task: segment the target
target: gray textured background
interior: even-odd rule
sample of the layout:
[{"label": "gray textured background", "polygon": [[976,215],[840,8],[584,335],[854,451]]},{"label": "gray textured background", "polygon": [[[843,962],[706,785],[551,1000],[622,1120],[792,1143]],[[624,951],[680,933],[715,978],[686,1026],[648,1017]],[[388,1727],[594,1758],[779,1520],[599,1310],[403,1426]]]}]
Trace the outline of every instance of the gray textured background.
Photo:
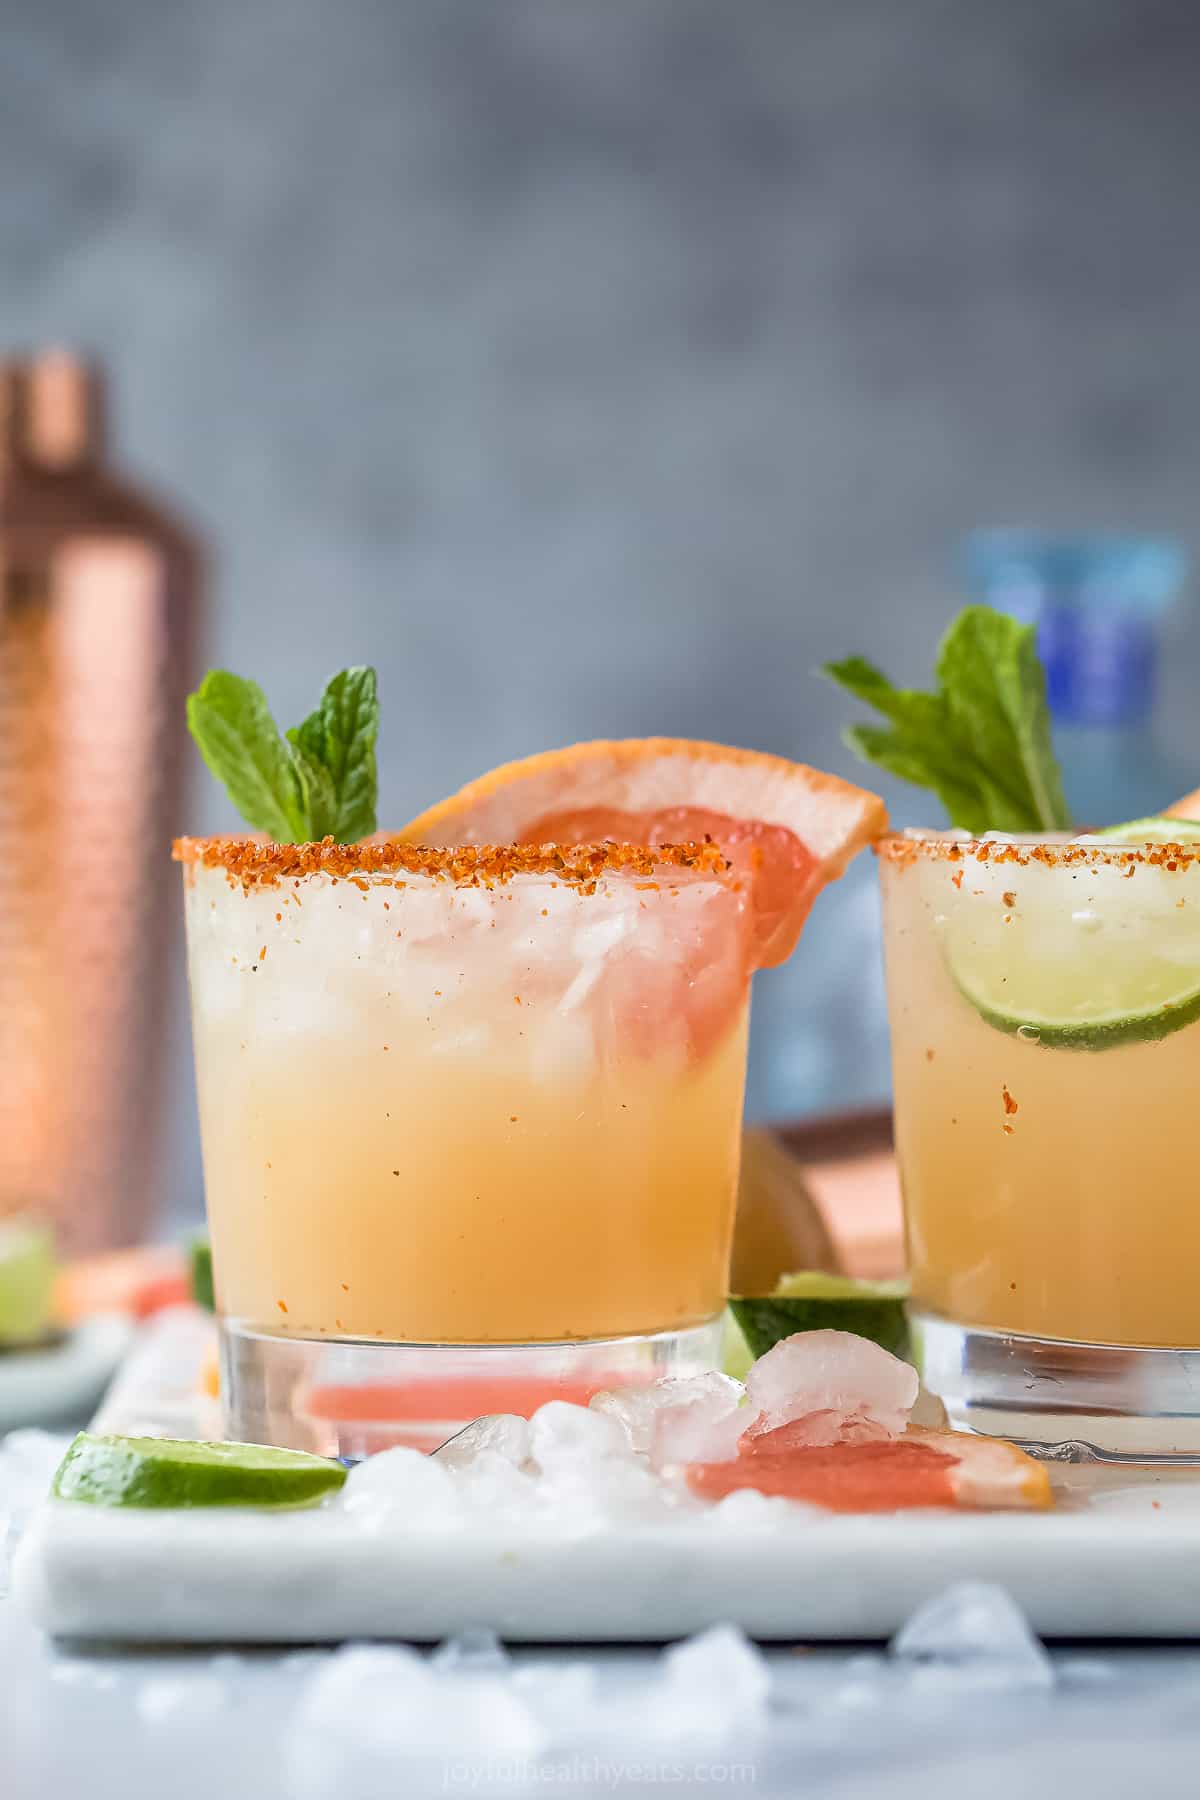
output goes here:
[{"label": "gray textured background", "polygon": [[[1200,433],[1197,331],[1200,9],[1185,0],[474,0],[106,0],[0,0],[0,341],[80,340],[101,349],[114,371],[127,462],[185,502],[220,551],[209,657],[263,677],[281,713],[298,717],[333,666],[374,659],[384,682],[383,796],[391,821],[499,759],[586,735],[661,731],[725,737],[849,769],[837,737],[845,706],[808,673],[826,655],[860,647],[916,677],[954,600],[953,540],[982,521],[1168,528],[1192,538]],[[1173,660],[1166,719],[1185,734],[1200,660],[1194,631],[1183,632]],[[197,1186],[187,1069],[181,1069],[176,1129],[181,1195]],[[849,1094],[882,1079],[833,1020]],[[802,1057],[771,1103],[809,1105],[820,1084]],[[190,824],[227,823],[222,800],[197,784]]]}]

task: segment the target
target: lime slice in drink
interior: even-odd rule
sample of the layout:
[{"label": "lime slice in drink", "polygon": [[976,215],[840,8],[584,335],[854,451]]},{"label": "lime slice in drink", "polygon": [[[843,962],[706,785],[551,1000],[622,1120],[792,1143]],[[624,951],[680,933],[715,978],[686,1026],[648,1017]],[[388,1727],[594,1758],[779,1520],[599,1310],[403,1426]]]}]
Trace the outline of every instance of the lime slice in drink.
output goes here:
[{"label": "lime slice in drink", "polygon": [[[1200,866],[1163,867],[1121,854],[1072,865],[1018,864],[998,858],[970,865],[970,879],[940,898],[937,922],[948,971],[961,994],[988,1025],[1042,1048],[1100,1051],[1165,1038],[1200,1018]],[[1159,843],[1200,843],[1200,823],[1146,818],[1076,841],[1097,846],[1125,845],[1138,854]]]},{"label": "lime slice in drink", "polygon": [[52,1296],[56,1267],[52,1233],[48,1227],[29,1220],[13,1219],[0,1224],[0,1346],[17,1346],[35,1343],[46,1335],[50,1324]]},{"label": "lime slice in drink", "polygon": [[1177,818],[1163,815],[1149,817],[1105,828],[1097,832],[1083,835],[1074,841],[1085,843],[1115,843],[1138,847],[1149,844],[1158,845],[1175,843],[1181,846],[1200,842],[1200,821]]},{"label": "lime slice in drink", "polygon": [[871,1282],[807,1270],[783,1277],[772,1294],[758,1297],[730,1297],[729,1309],[754,1357],[761,1356],[785,1337],[807,1330],[836,1329],[869,1338],[894,1355],[905,1356],[908,1342],[905,1302],[908,1294],[907,1283],[899,1281]]},{"label": "lime slice in drink", "polygon": [[339,1463],[308,1453],[274,1447],[233,1443],[95,1435],[84,1432],[75,1437],[54,1477],[52,1491],[58,1498],[100,1505],[147,1508],[183,1508],[225,1506],[301,1507],[312,1504],[343,1485],[347,1472]]}]

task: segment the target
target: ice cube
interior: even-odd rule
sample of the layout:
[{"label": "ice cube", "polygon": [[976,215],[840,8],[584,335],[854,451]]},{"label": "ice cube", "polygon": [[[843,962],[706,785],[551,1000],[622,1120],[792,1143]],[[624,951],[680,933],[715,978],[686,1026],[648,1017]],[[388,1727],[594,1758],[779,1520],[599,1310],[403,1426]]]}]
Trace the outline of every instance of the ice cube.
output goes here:
[{"label": "ice cube", "polygon": [[590,920],[575,931],[573,939],[573,953],[583,965],[595,962],[598,968],[611,953],[635,928],[636,916],[627,909],[621,907],[607,912],[603,917]]},{"label": "ice cube", "polygon": [[458,1495],[464,1505],[477,1515],[483,1514],[491,1523],[502,1518],[509,1520],[528,1514],[537,1496],[536,1480],[501,1453],[484,1448],[472,1459],[456,1469],[454,1475]]},{"label": "ice cube", "polygon": [[514,1465],[522,1464],[529,1454],[530,1432],[528,1419],[517,1415],[497,1414],[483,1416],[475,1420],[447,1442],[435,1453],[439,1462],[445,1467],[460,1471],[485,1451],[501,1456]]},{"label": "ice cube", "polygon": [[715,1394],[660,1411],[654,1421],[650,1462],[656,1470],[696,1462],[729,1462],[736,1457],[740,1438],[752,1421],[751,1411],[740,1405],[736,1396]]},{"label": "ice cube", "polygon": [[605,1390],[592,1396],[588,1408],[616,1419],[624,1426],[635,1453],[649,1455],[653,1439],[655,1420],[664,1409],[690,1405],[694,1402],[725,1397],[729,1403],[723,1410],[728,1411],[740,1401],[745,1391],[741,1383],[714,1370],[690,1377],[669,1377],[644,1385]]},{"label": "ice cube", "polygon": [[556,1086],[587,1083],[594,1074],[597,1057],[595,1033],[590,1017],[578,1011],[566,1012],[560,1008],[538,1013],[530,1022],[528,1040],[531,1078],[535,1083]]},{"label": "ice cube", "polygon": [[884,1425],[872,1419],[827,1409],[819,1412],[809,1413],[780,1425],[764,1425],[762,1414],[746,1431],[744,1449],[750,1454],[777,1454],[794,1450],[829,1446],[836,1444],[856,1444],[885,1441],[894,1436]]},{"label": "ice cube", "polygon": [[600,1411],[562,1401],[550,1401],[539,1407],[530,1420],[530,1455],[543,1474],[564,1469],[585,1471],[608,1459],[630,1457],[626,1433],[617,1421]]},{"label": "ice cube", "polygon": [[849,1710],[866,1709],[876,1711],[895,1697],[895,1665],[889,1665],[885,1657],[874,1653],[864,1653],[849,1658],[841,1665],[838,1681],[832,1696],[837,1705]]},{"label": "ice cube", "polygon": [[624,1426],[602,1410],[551,1401],[539,1409],[531,1421],[531,1447],[535,1468],[535,1498],[540,1515],[554,1526],[591,1530],[617,1519],[652,1516],[674,1503],[642,1458],[634,1453]]},{"label": "ice cube", "polygon": [[568,1014],[581,1006],[604,973],[604,964],[600,959],[596,959],[582,965],[567,986],[558,1002],[559,1011],[563,1014]]},{"label": "ice cube", "polygon": [[916,1371],[870,1340],[839,1330],[820,1330],[797,1333],[781,1341],[755,1362],[746,1379],[750,1413],[759,1415],[755,1429],[768,1430],[814,1413],[829,1411],[846,1420],[864,1420],[893,1435],[903,1432],[920,1386]]},{"label": "ice cube", "polygon": [[163,1726],[174,1731],[186,1724],[202,1724],[233,1701],[236,1691],[232,1684],[212,1675],[190,1673],[177,1677],[157,1677],[138,1684],[136,1691],[136,1707],[139,1718],[150,1726]]},{"label": "ice cube", "polygon": [[396,1772],[407,1764],[442,1762],[442,1774],[471,1756],[504,1759],[536,1756],[545,1746],[548,1735],[525,1696],[514,1687],[507,1670],[445,1671],[405,1647],[348,1645],[328,1657],[303,1688],[286,1735],[288,1792],[301,1800],[326,1800],[333,1793],[352,1793],[356,1800],[393,1800],[405,1785]]},{"label": "ice cube", "polygon": [[352,1469],[338,1499],[342,1508],[367,1530],[403,1529],[417,1524],[423,1528],[455,1525],[461,1519],[461,1504],[453,1473],[437,1459],[409,1447],[399,1446],[369,1457]]},{"label": "ice cube", "polygon": [[450,895],[447,909],[451,916],[450,925],[452,930],[457,930],[460,925],[490,928],[497,910],[494,890],[480,887],[460,886]]},{"label": "ice cube", "polygon": [[746,1535],[786,1526],[803,1516],[815,1521],[827,1520],[832,1516],[824,1509],[777,1496],[767,1496],[751,1486],[733,1491],[706,1509],[709,1522],[721,1529]]},{"label": "ice cube", "polygon": [[950,1430],[950,1421],[942,1399],[921,1384],[909,1420],[910,1424],[934,1430]]},{"label": "ice cube", "polygon": [[431,1658],[432,1667],[440,1672],[466,1672],[474,1674],[506,1670],[509,1666],[509,1658],[495,1631],[485,1627],[467,1628],[440,1645]]},{"label": "ice cube", "polygon": [[583,1662],[538,1662],[524,1663],[513,1671],[512,1682],[515,1692],[527,1700],[552,1743],[558,1746],[587,1744],[603,1731],[603,1711],[598,1698],[596,1670]]},{"label": "ice cube", "polygon": [[751,1730],[765,1719],[770,1690],[770,1674],[767,1662],[739,1627],[722,1623],[670,1648],[665,1654],[665,1683],[669,1696],[702,1705],[717,1730]]},{"label": "ice cube", "polygon": [[969,1685],[993,1688],[1045,1688],[1054,1684],[1053,1664],[1019,1608],[1004,1588],[988,1583],[970,1581],[953,1584],[921,1607],[894,1638],[889,1654],[934,1679],[952,1677]]},{"label": "ice cube", "polygon": [[723,1623],[665,1650],[654,1676],[618,1706],[607,1709],[604,1723],[609,1737],[654,1744],[657,1748],[710,1746],[726,1739],[746,1740],[758,1731],[766,1719],[771,1677],[765,1660],[737,1626]]},{"label": "ice cube", "polygon": [[592,1530],[624,1520],[655,1517],[672,1505],[672,1498],[644,1463],[627,1450],[624,1455],[594,1462],[565,1462],[544,1473],[536,1485],[537,1501],[542,1517],[558,1526]]}]

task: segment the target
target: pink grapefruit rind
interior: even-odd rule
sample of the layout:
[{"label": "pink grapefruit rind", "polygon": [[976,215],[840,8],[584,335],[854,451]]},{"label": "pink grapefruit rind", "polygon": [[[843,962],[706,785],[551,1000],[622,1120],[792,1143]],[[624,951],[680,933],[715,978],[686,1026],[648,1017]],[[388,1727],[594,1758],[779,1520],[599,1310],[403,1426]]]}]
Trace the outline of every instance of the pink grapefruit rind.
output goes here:
[{"label": "pink grapefruit rind", "polygon": [[413,820],[400,835],[405,841],[433,846],[516,842],[531,822],[552,813],[601,807],[648,814],[670,806],[693,805],[737,819],[753,820],[791,830],[818,860],[823,883],[837,878],[858,851],[887,831],[887,813],[880,797],[832,775],[773,755],[695,740],[651,738],[588,742],[510,762],[482,776]]}]

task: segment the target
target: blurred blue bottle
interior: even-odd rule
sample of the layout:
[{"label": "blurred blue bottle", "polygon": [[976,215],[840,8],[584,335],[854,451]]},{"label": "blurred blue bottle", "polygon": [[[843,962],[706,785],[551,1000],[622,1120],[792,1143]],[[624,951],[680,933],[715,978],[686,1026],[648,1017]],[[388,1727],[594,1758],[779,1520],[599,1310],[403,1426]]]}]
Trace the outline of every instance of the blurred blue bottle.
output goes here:
[{"label": "blurred blue bottle", "polygon": [[970,596],[1036,625],[1068,805],[1079,826],[1102,826],[1153,814],[1200,783],[1200,762],[1188,763],[1171,751],[1156,728],[1157,681],[1163,623],[1180,595],[1186,571],[1185,553],[1171,541],[1109,536],[1064,537],[1012,531],[986,531],[971,536],[964,550]]}]

